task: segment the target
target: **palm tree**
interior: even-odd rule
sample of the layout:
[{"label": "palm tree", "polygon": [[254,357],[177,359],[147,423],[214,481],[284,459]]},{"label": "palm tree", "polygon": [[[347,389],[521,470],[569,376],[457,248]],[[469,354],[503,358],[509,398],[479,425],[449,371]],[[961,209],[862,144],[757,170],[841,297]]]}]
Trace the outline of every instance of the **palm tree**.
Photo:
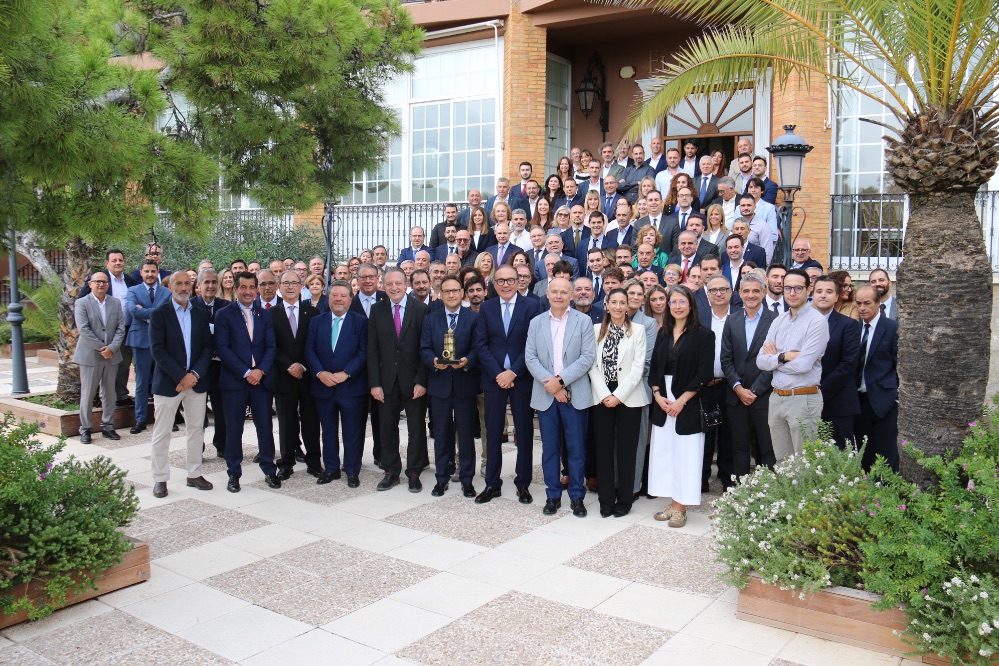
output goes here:
[{"label": "palm tree", "polygon": [[[607,1],[611,4],[651,7],[677,17],[691,18],[706,26],[705,32],[681,48],[673,62],[658,73],[660,83],[653,97],[634,111],[627,126],[632,135],[658,123],[665,113],[689,95],[731,92],[749,81],[766,81],[777,91],[794,81],[816,82],[867,97],[888,109],[894,120],[886,128],[886,169],[896,185],[910,196],[910,214],[904,240],[904,256],[897,273],[900,330],[899,355],[899,437],[931,455],[960,447],[971,423],[981,415],[989,367],[992,273],[974,203],[975,192],[990,179],[999,160],[999,108],[995,94],[999,76],[999,3],[995,0],[711,0]],[[924,486],[933,481],[902,449],[902,474]]]}]

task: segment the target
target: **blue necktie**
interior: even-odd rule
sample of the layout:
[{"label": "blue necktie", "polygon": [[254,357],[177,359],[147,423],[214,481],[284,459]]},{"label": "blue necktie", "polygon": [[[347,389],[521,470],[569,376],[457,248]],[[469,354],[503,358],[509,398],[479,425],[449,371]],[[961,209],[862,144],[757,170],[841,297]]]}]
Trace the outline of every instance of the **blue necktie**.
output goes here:
[{"label": "blue necktie", "polygon": [[453,331],[456,327],[456,325],[457,313],[449,313],[449,315],[448,315],[450,319],[449,328]]},{"label": "blue necktie", "polygon": [[149,286],[149,292],[150,302],[152,305],[155,301],[155,290],[154,286]]},{"label": "blue necktie", "polygon": [[504,332],[508,334],[508,331],[511,317],[510,310],[511,303],[507,302],[503,303],[504,309],[503,314]]},{"label": "blue necktie", "polygon": [[342,317],[334,317],[333,322],[332,332],[331,339],[331,348],[334,352],[337,343],[340,330],[340,326],[342,321]]}]

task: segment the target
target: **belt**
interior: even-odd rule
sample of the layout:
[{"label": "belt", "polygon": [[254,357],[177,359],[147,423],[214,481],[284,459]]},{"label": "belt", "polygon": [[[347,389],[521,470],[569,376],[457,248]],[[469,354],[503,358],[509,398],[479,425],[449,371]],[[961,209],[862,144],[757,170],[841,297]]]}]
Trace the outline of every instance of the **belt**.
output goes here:
[{"label": "belt", "polygon": [[784,397],[798,395],[811,395],[818,394],[821,389],[817,386],[807,386],[809,387],[804,387],[785,390],[781,389],[774,389],[774,393],[780,396]]},{"label": "belt", "polygon": [[709,382],[707,384],[708,387],[714,386],[724,381],[724,377],[719,377],[721,378],[715,378]]}]

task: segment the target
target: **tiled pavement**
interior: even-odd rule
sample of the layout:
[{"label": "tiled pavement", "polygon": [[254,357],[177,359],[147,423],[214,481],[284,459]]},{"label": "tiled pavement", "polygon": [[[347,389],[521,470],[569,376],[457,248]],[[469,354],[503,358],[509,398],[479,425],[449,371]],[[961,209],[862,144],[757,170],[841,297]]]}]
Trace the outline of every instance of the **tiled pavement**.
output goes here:
[{"label": "tiled pavement", "polygon": [[[736,592],[717,580],[707,511],[690,512],[687,527],[675,531],[651,519],[663,501],[640,500],[626,519],[600,518],[593,497],[587,498],[591,516],[580,520],[564,510],[555,518],[541,515],[542,485],[532,486],[535,503],[526,507],[513,500],[512,480],[505,478],[505,496],[481,507],[462,497],[456,483],[443,498],[431,498],[432,474],[425,472],[423,493],[409,493],[404,484],[387,492],[374,492],[378,474],[367,456],[360,489],[347,489],[345,479],[318,487],[302,468],[278,491],[267,489],[256,466],[245,464],[242,493],[226,493],[224,467],[209,447],[204,470],[216,489],[206,493],[184,486],[182,429],[173,441],[171,495],[161,501],[151,496],[148,432],[112,443],[97,436],[89,447],[70,439],[67,452],[85,458],[106,454],[128,471],[141,499],[141,512],[126,532],[151,544],[152,580],[58,612],[45,620],[0,631],[0,665],[48,664],[377,664],[641,664],[814,666],[916,663],[735,619]],[[247,429],[247,459],[254,448],[252,433]],[[506,470],[513,470],[513,451],[504,455]]]}]

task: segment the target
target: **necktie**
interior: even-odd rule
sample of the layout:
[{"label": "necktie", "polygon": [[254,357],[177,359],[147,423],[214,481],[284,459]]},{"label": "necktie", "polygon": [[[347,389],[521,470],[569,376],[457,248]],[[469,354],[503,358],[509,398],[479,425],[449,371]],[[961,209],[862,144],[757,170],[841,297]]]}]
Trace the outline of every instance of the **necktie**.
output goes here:
[{"label": "necktie", "polygon": [[574,245],[578,245],[581,239],[581,230],[577,229],[574,232]]},{"label": "necktie", "polygon": [[271,303],[266,303],[265,305],[265,309],[267,310],[271,309],[272,305]]},{"label": "necktie", "polygon": [[394,320],[395,330],[397,338],[399,338],[401,334],[401,308],[400,304],[395,304],[394,309]]},{"label": "necktie", "polygon": [[684,212],[686,213],[681,213],[681,221],[680,225],[681,231],[685,230],[686,229],[686,225],[687,217],[688,213]]},{"label": "necktie", "polygon": [[593,278],[594,293],[599,295],[601,287],[601,279],[598,275]]},{"label": "necktie", "polygon": [[705,201],[706,197],[707,190],[709,178],[707,175],[702,178],[702,183],[700,191],[700,199],[703,203]]},{"label": "necktie", "polygon": [[610,217],[610,210],[612,197],[611,196],[607,196],[606,198],[605,196],[605,209],[604,211],[607,216]]},{"label": "necktie", "polygon": [[[251,345],[253,340],[253,334],[252,311],[241,308],[242,312]],[[256,364],[251,351],[251,367]]]},{"label": "necktie", "polygon": [[880,308],[880,313],[882,316],[886,316],[886,305],[881,303]]},{"label": "necktie", "polygon": [[150,286],[149,288],[149,292],[150,304],[155,303],[155,290],[154,286]]},{"label": "necktie", "polygon": [[860,352],[861,354],[860,363],[857,374],[857,383],[858,389],[862,382],[866,364],[868,348],[868,343],[870,327],[870,323],[865,323]]},{"label": "necktie", "polygon": [[773,312],[779,314],[779,312],[778,308],[779,304],[776,302],[775,301],[772,305],[772,308]]},{"label": "necktie", "polygon": [[503,316],[504,332],[508,333],[509,326],[511,317],[510,309],[511,303],[506,301],[503,305],[504,307]]},{"label": "necktie", "polygon": [[536,250],[535,253],[535,266],[538,266],[541,260],[541,250]]},{"label": "necktie", "polygon": [[449,328],[453,331],[456,327],[457,313],[449,313]]},{"label": "necktie", "polygon": [[500,265],[503,263],[503,259],[505,254],[505,245],[500,245],[497,250],[497,258],[496,263]]},{"label": "necktie", "polygon": [[456,251],[456,247],[452,246],[449,246],[449,254],[454,254]]},{"label": "necktie", "polygon": [[295,313],[295,305],[290,305],[289,321],[293,337],[297,337],[297,319]]},{"label": "necktie", "polygon": [[684,259],[684,265],[682,273],[682,281],[686,281],[689,269],[690,259]]},{"label": "necktie", "polygon": [[340,330],[342,319],[341,317],[334,317],[333,322],[331,340],[331,349],[335,351],[336,346]]}]

